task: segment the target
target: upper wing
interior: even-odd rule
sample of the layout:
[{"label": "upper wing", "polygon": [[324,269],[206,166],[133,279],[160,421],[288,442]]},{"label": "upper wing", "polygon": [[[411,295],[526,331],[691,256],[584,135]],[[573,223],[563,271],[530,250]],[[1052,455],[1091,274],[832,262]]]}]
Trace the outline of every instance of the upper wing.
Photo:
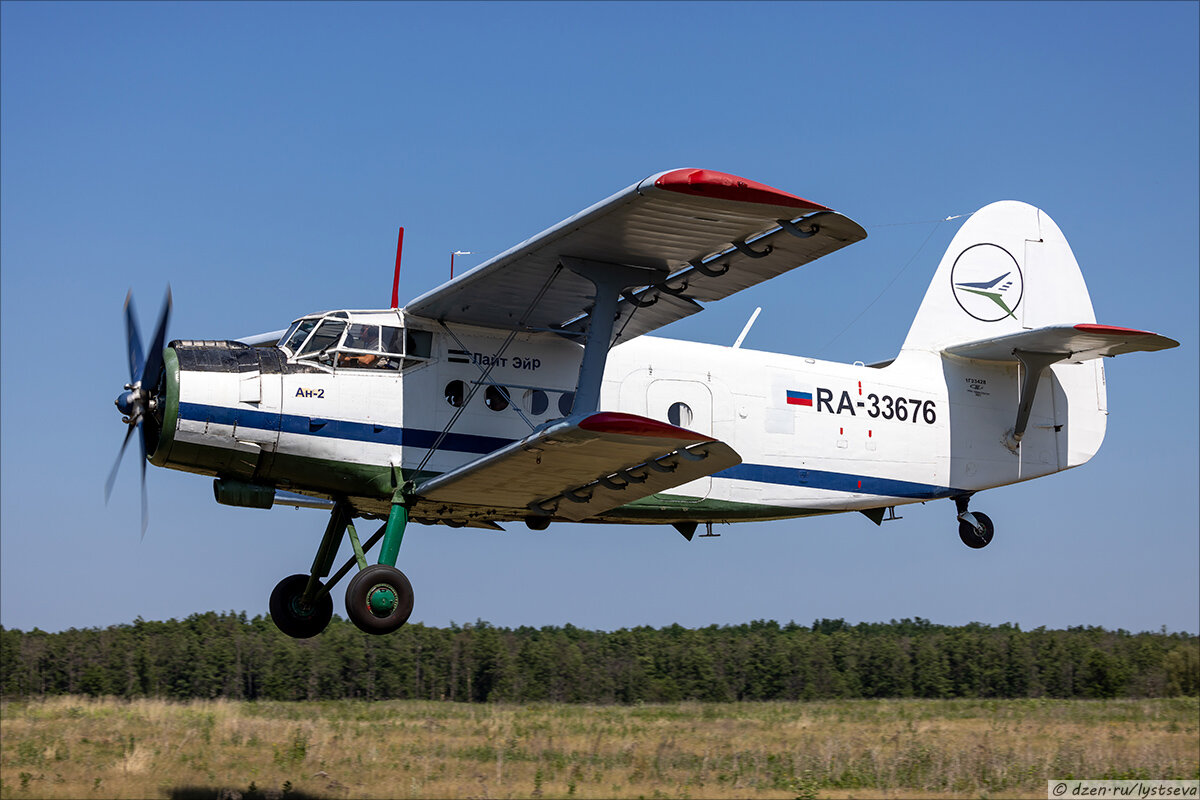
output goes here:
[{"label": "upper wing", "polygon": [[234,340],[244,344],[256,347],[273,347],[277,345],[279,341],[287,331],[287,329],[283,329],[239,338]]},{"label": "upper wing", "polygon": [[1115,356],[1133,352],[1154,351],[1176,347],[1180,343],[1167,337],[1141,330],[1087,323],[1053,326],[1023,331],[988,339],[972,341],[945,348],[945,352],[959,357],[990,361],[1018,361],[1014,351],[1062,356],[1064,360],[1083,361],[1105,356]]},{"label": "upper wing", "polygon": [[701,478],[742,462],[730,447],[708,436],[639,416],[615,412],[600,412],[574,421],[564,420],[476,460],[420,484],[415,491],[418,502],[462,504],[580,521],[649,495]]},{"label": "upper wing", "polygon": [[561,266],[563,257],[656,269],[657,277],[642,288],[628,292],[620,304],[614,339],[626,340],[701,310],[700,302],[716,300],[807,263],[867,236],[859,224],[818,204],[768,186],[723,173],[704,170],[682,169],[656,174],[575,215],[409,303],[404,312],[434,319],[492,327],[581,331],[596,292],[592,282]]}]

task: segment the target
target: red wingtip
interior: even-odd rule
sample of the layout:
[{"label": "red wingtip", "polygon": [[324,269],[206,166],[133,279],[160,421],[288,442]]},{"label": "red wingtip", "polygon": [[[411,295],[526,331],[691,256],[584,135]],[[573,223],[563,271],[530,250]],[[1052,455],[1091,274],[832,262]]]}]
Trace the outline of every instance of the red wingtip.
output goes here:
[{"label": "red wingtip", "polygon": [[679,440],[704,441],[711,440],[710,437],[656,420],[621,412],[598,412],[587,417],[580,421],[579,428],[594,432],[636,436],[667,438]]},{"label": "red wingtip", "polygon": [[1097,324],[1081,323],[1074,326],[1076,330],[1091,333],[1103,333],[1125,335],[1130,336],[1157,335],[1152,332],[1115,326]]},{"label": "red wingtip", "polygon": [[831,210],[822,205],[760,183],[722,172],[698,169],[679,169],[664,174],[656,180],[656,186],[671,191],[698,196],[760,204],[781,206],[809,211]]}]

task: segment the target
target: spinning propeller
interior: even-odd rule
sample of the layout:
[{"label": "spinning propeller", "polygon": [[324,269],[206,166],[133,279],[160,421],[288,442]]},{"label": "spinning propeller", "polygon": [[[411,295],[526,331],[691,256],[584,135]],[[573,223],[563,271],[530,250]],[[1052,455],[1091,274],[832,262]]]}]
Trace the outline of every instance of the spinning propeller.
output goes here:
[{"label": "spinning propeller", "polygon": [[146,462],[148,454],[156,448],[162,417],[160,399],[165,389],[165,371],[163,357],[166,331],[172,304],[169,287],[147,356],[144,356],[133,308],[132,291],[127,296],[124,309],[127,339],[127,351],[131,381],[124,386],[125,391],[114,401],[128,427],[116,461],[108,477],[105,488],[106,504],[110,496],[124,452],[136,429],[140,427],[141,471],[141,530],[143,537],[147,528],[148,514],[146,484]]}]

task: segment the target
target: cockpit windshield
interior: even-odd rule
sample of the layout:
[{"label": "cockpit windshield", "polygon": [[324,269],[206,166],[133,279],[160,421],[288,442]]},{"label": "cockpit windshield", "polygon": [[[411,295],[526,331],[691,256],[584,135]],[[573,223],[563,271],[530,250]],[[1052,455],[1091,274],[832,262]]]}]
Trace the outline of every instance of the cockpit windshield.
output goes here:
[{"label": "cockpit windshield", "polygon": [[382,314],[352,322],[346,312],[332,312],[323,316],[304,318],[295,322],[279,342],[278,346],[288,351],[293,359],[311,361],[338,368],[385,370],[402,370],[426,362],[431,358],[432,336],[430,332],[383,324],[387,321]]},{"label": "cockpit windshield", "polygon": [[308,339],[299,353],[300,357],[313,354],[320,356],[336,345],[347,325],[346,321],[334,319],[324,319]]},{"label": "cockpit windshield", "polygon": [[295,354],[301,345],[318,322],[317,318],[310,318],[297,321],[280,342],[279,346],[285,348]]}]

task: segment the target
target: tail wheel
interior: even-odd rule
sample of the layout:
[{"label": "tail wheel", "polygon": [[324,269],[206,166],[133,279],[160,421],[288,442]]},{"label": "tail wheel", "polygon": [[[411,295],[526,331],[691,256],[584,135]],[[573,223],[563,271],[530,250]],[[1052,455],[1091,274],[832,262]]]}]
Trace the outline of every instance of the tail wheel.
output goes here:
[{"label": "tail wheel", "polygon": [[370,634],[381,635],[393,632],[405,624],[413,610],[414,595],[410,582],[403,572],[392,566],[377,564],[359,571],[350,582],[346,591],[346,611],[352,622],[362,631]]},{"label": "tail wheel", "polygon": [[959,530],[960,538],[964,544],[974,549],[983,548],[991,542],[994,534],[994,525],[990,518],[982,512],[972,512],[982,531],[967,521],[960,521]]},{"label": "tail wheel", "polygon": [[281,631],[292,638],[310,638],[322,632],[328,625],[332,617],[333,609],[332,597],[322,587],[311,605],[304,605],[301,600],[309,580],[309,576],[305,574],[297,574],[285,578],[277,584],[270,597],[269,607],[272,620]]}]

